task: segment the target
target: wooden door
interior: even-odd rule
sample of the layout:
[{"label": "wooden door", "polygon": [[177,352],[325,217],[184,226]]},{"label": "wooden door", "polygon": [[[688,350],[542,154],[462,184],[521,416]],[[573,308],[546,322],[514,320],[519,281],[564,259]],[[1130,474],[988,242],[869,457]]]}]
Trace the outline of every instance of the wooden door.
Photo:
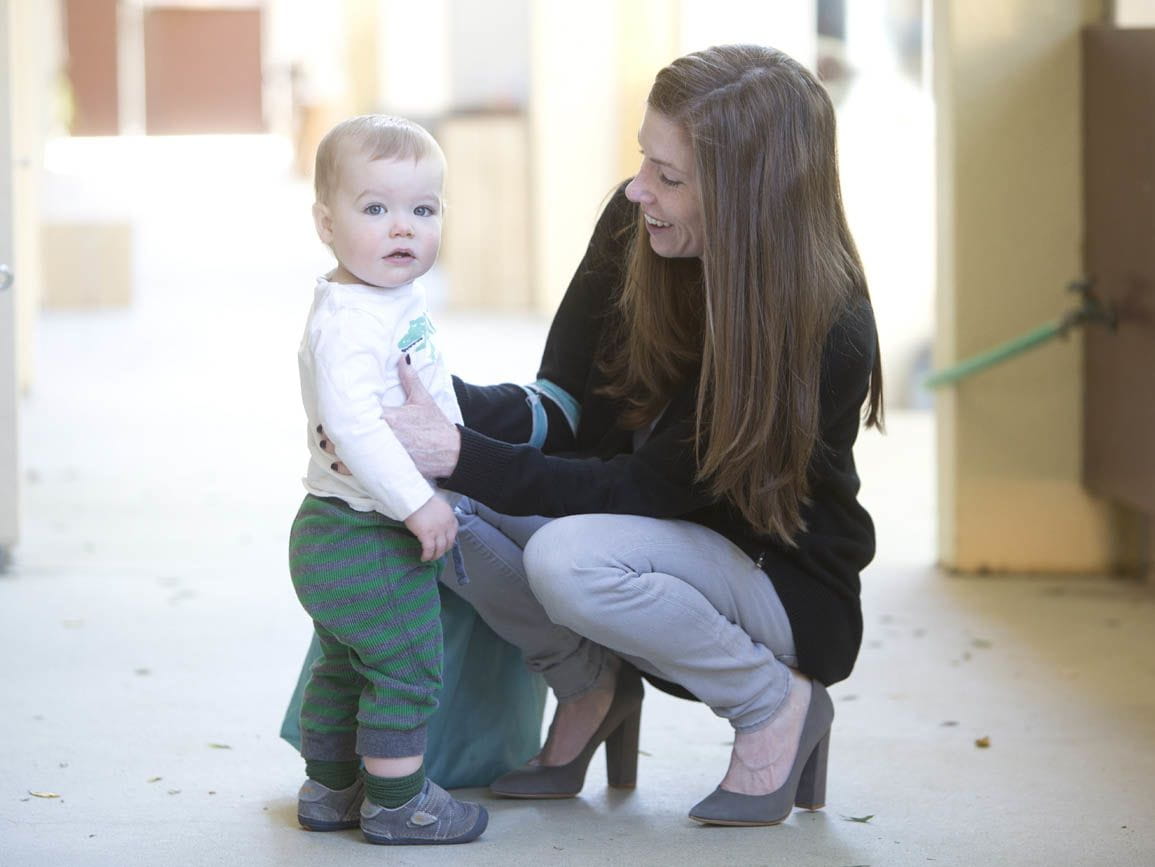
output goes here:
[{"label": "wooden door", "polygon": [[63,13],[66,67],[71,95],[70,133],[77,136],[115,135],[120,132],[118,65],[118,0],[64,0]]},{"label": "wooden door", "polygon": [[187,8],[151,6],[144,11],[146,130],[147,134],[260,133],[265,131],[262,102],[261,8]]},{"label": "wooden door", "polygon": [[1119,320],[1117,332],[1091,327],[1086,334],[1084,422],[1085,439],[1084,460],[1085,482],[1091,491],[1139,510],[1150,518],[1155,515],[1155,29],[1120,29],[1097,26],[1084,32],[1084,101],[1085,265],[1099,298],[1116,309]]},{"label": "wooden door", "polygon": [[0,573],[7,568],[11,550],[17,541],[18,517],[17,429],[16,416],[17,408],[14,292],[15,288],[12,236],[12,155],[9,113],[10,76],[9,57],[9,41],[12,30],[8,0],[0,0]]}]

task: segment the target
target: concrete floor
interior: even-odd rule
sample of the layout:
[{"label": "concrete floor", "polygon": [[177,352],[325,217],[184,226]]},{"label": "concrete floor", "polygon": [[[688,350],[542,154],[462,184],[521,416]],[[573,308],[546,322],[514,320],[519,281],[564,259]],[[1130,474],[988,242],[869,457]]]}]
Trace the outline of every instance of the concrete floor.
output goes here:
[{"label": "concrete floor", "polygon": [[[140,190],[138,293],[131,311],[52,314],[42,320],[35,387],[21,409],[25,526],[12,571],[0,579],[0,692],[0,865],[416,864],[490,864],[1123,865],[1155,863],[1155,592],[1148,586],[1102,578],[950,578],[933,570],[933,421],[926,413],[893,413],[888,437],[866,433],[858,450],[865,498],[879,525],[879,557],[864,576],[866,640],[854,677],[833,689],[837,710],[827,809],[769,829],[706,829],[686,819],[687,808],[712,789],[725,769],[730,730],[703,708],[649,691],[644,714],[639,788],[631,793],[608,791],[598,758],[581,799],[543,803],[500,801],[476,790],[493,815],[484,838],[465,847],[389,850],[365,845],[357,833],[309,834],[296,828],[294,799],[302,763],[275,734],[310,633],[285,575],[285,540],[305,462],[293,356],[312,281],[325,259],[310,239],[305,191],[248,178],[251,195],[210,216],[164,205],[213,193],[179,181]],[[452,366],[478,383],[531,374],[546,324],[531,318],[439,316]]]}]

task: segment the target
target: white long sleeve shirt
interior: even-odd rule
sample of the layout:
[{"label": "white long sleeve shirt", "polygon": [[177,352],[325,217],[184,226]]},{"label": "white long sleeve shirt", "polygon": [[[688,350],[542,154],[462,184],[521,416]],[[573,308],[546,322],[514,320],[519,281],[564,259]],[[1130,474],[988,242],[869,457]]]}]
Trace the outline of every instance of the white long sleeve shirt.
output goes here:
[{"label": "white long sleeve shirt", "polygon": [[[393,290],[358,284],[339,284],[320,277],[298,354],[302,396],[307,419],[307,437],[310,459],[303,486],[313,495],[339,498],[358,511],[376,511],[401,522],[429,500],[436,487],[420,473],[381,415],[382,407],[402,405],[406,398],[397,373],[397,363],[408,353],[415,371],[442,411],[454,423],[462,420],[449,374],[431,338],[435,330],[427,314],[424,290],[417,281]],[[320,424],[353,476],[341,475],[330,468],[335,458],[321,449],[315,431]]]}]

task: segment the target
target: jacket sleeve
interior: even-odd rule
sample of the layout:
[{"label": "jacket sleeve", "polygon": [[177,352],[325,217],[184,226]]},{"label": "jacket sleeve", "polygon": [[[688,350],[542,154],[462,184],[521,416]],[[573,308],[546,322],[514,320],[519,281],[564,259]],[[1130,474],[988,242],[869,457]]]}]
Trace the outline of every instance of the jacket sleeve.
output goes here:
[{"label": "jacket sleeve", "polygon": [[592,370],[606,317],[622,284],[630,234],[635,225],[638,209],[624,197],[624,183],[612,195],[598,221],[584,256],[574,274],[551,325],[537,377],[555,384],[581,402]]},{"label": "jacket sleeve", "polygon": [[569,285],[548,332],[537,381],[528,387],[512,384],[477,386],[454,377],[454,386],[467,428],[485,437],[507,443],[529,443],[535,432],[534,403],[538,404],[538,443],[547,454],[572,450],[580,421],[580,408],[594,362],[605,313],[620,282],[629,231],[636,216],[636,208],[624,198],[624,184],[615,191],[599,219],[585,254]]},{"label": "jacket sleeve", "polygon": [[552,456],[530,447],[501,443],[468,429],[462,429],[462,449],[454,474],[442,482],[445,487],[469,496],[505,514],[556,516],[591,513],[633,514],[654,517],[681,517],[718,501],[703,485],[696,481],[692,416],[684,411],[691,395],[683,395],[669,406],[665,418],[675,417],[655,432],[638,451],[609,458]]}]

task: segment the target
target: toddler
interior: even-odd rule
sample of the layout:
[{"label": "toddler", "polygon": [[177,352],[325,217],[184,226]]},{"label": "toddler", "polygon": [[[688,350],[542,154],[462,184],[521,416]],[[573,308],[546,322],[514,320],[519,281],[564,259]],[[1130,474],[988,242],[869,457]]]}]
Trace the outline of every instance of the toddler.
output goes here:
[{"label": "toddler", "polygon": [[[462,421],[450,378],[432,340],[434,331],[418,279],[434,264],[441,240],[444,157],[433,137],[419,125],[393,116],[367,115],[340,122],[320,143],[316,159],[314,217],[318,234],[336,255],[337,267],[318,282],[299,352],[302,396],[308,420],[310,460],[304,484],[308,492],[292,526],[289,564],[296,593],[313,621],[323,651],[305,688],[300,727],[307,778],[299,793],[299,823],[310,831],[360,827],[367,841],[380,844],[465,843],[481,835],[489,819],[483,806],[457,801],[423,774],[426,723],[435,709],[441,682],[442,644],[437,577],[456,538],[457,522],[451,505],[420,473],[381,417],[381,407],[405,402],[396,365],[408,362],[449,419]],[[322,431],[351,475],[342,474],[315,434]]]}]

